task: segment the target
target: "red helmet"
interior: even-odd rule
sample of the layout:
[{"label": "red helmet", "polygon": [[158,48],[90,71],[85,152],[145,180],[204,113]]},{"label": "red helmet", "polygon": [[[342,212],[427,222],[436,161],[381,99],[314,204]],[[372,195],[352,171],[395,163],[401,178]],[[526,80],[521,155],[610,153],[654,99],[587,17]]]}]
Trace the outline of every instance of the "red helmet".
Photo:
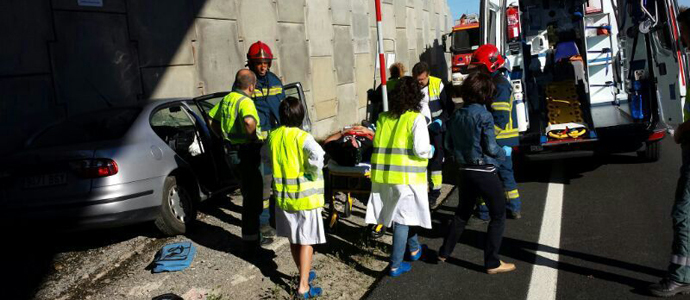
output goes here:
[{"label": "red helmet", "polygon": [[260,41],[258,41],[251,45],[247,54],[247,58],[249,61],[256,60],[269,60],[269,62],[274,59],[273,55],[269,46],[264,43]]},{"label": "red helmet", "polygon": [[484,65],[488,71],[492,73],[504,66],[505,60],[500,54],[496,46],[490,44],[486,44],[481,46],[473,53],[472,58],[470,64],[475,65]]}]

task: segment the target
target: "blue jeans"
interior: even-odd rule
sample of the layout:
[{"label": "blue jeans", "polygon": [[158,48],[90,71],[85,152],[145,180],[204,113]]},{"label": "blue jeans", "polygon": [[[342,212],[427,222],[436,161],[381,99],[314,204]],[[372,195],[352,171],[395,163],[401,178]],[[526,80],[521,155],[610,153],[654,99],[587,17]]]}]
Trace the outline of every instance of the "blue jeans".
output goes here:
[{"label": "blue jeans", "polygon": [[[506,209],[513,212],[521,212],[521,201],[518,189],[517,183],[514,177],[512,157],[506,157],[506,159],[497,166],[498,174],[502,182],[504,191],[505,191],[507,200]],[[484,220],[489,220],[489,211],[487,207],[484,203],[478,204],[477,213],[479,217]]]},{"label": "blue jeans", "polygon": [[674,204],[672,210],[673,232],[672,254],[671,261],[668,268],[670,278],[675,281],[685,283],[690,283],[690,144],[684,144],[682,147],[682,165],[680,171],[680,176],[677,185]]},{"label": "blue jeans", "polygon": [[410,236],[410,227],[406,225],[402,225],[397,223],[393,223],[393,244],[391,256],[390,267],[392,269],[397,269],[401,264],[403,260],[405,254],[405,250],[409,247],[409,251],[412,252],[416,251],[420,248],[418,240],[417,234]]}]

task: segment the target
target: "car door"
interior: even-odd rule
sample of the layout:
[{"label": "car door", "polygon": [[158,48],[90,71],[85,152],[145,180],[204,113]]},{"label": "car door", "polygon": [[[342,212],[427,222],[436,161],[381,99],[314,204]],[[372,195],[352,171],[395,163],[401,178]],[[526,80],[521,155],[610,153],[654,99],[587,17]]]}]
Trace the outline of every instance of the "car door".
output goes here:
[{"label": "car door", "polygon": [[301,83],[295,82],[284,85],[283,90],[286,97],[294,97],[300,100],[300,104],[301,103],[305,112],[305,116],[302,125],[301,129],[311,133],[312,127],[311,119],[309,113],[309,108],[307,105],[306,100]]},{"label": "car door", "polygon": [[188,166],[195,175],[198,182],[203,191],[207,194],[217,188],[215,165],[209,153],[209,139],[205,137],[203,127],[200,127],[202,120],[194,117],[191,110],[182,102],[174,102],[160,106],[153,111],[150,117],[150,124],[153,130],[177,155],[182,161],[177,163],[183,166]]},{"label": "car door", "polygon": [[210,158],[213,162],[214,168],[214,184],[216,191],[231,187],[235,187],[239,185],[239,179],[231,170],[226,159],[226,153],[225,140],[211,130],[210,123],[211,119],[208,112],[216,105],[222,101],[222,99],[230,92],[220,92],[198,97],[186,102],[187,106],[193,113],[193,117],[204,121],[199,123],[202,128],[201,131],[205,133],[209,142],[208,150]]}]

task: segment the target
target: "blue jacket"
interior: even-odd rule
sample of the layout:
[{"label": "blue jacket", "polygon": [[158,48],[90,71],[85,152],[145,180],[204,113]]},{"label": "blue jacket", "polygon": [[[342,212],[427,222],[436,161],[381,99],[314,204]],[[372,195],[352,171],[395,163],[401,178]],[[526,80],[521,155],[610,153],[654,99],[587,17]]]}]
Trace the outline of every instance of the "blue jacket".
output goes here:
[{"label": "blue jacket", "polygon": [[512,89],[512,85],[501,70],[491,75],[496,88],[496,92],[491,109],[495,125],[495,132],[498,145],[514,147],[519,145],[519,136],[516,111],[514,108]]},{"label": "blue jacket", "polygon": [[285,97],[282,83],[276,75],[269,71],[265,76],[259,76],[257,73],[257,81],[253,97],[255,105],[257,109],[260,121],[260,124],[262,131],[268,131],[277,128],[281,125],[278,109],[281,102]]},{"label": "blue jacket", "polygon": [[446,134],[445,146],[454,156],[457,162],[463,165],[491,165],[498,166],[498,162],[505,160],[505,151],[497,144],[494,131],[494,124],[492,115],[483,105],[473,103],[457,110],[451,117],[448,123],[448,130]]}]

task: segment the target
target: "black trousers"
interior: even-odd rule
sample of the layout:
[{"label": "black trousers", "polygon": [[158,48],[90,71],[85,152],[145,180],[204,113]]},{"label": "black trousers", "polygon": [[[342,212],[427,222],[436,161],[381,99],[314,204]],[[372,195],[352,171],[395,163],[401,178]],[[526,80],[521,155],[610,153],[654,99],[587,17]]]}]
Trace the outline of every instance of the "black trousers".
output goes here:
[{"label": "black trousers", "polygon": [[452,253],[455,246],[459,240],[468,220],[473,213],[477,198],[481,196],[485,201],[488,208],[491,219],[489,223],[488,228],[484,251],[484,257],[485,267],[488,269],[499,267],[500,263],[498,254],[500,248],[505,228],[506,208],[506,201],[503,186],[498,175],[495,171],[491,172],[471,171],[464,170],[460,172],[460,196],[459,203],[449,229],[439,253],[440,256],[447,257]]},{"label": "black trousers", "polygon": [[259,217],[263,210],[263,179],[260,168],[261,161],[260,152],[261,144],[249,143],[251,144],[244,144],[239,146],[239,165],[241,185],[241,191],[243,199],[242,204],[242,240],[249,242],[259,241]]}]

